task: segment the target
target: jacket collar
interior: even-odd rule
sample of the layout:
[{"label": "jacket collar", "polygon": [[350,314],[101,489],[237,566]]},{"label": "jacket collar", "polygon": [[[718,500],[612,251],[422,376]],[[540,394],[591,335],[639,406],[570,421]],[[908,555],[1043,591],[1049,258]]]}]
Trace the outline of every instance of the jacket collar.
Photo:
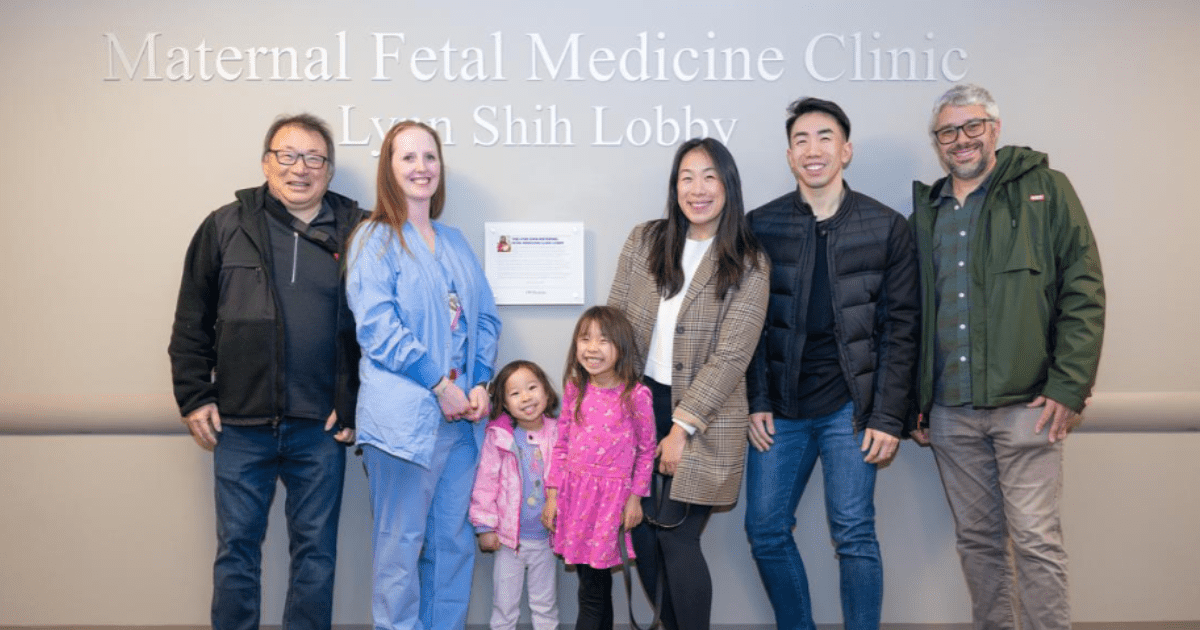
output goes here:
[{"label": "jacket collar", "polygon": [[239,223],[254,245],[261,252],[269,252],[266,220],[267,184],[263,183],[259,187],[243,189],[236,192],[235,196],[240,203],[238,214]]},{"label": "jacket collar", "polygon": [[[514,421],[512,417],[503,411],[496,419],[489,421],[485,431],[496,433],[496,446],[508,451],[512,451],[515,446],[514,438],[515,434]],[[551,418],[543,416],[543,428],[539,431],[534,433],[540,436],[544,436],[549,433],[551,425],[555,421]]]},{"label": "jacket collar", "polygon": [[[852,213],[855,205],[853,192],[847,181],[843,180],[843,196],[836,213],[821,224],[826,229],[835,229],[845,222],[848,215]],[[798,187],[793,194],[794,206],[797,212],[804,216],[815,218],[811,207],[803,198]]]},{"label": "jacket collar", "polygon": [[[238,190],[234,195],[240,203],[239,222],[257,248],[263,250],[267,241],[267,226],[265,221],[268,203],[278,204],[285,215],[287,214],[281,203],[270,196],[266,182],[257,187]],[[337,236],[337,249],[344,247],[344,240],[362,218],[356,201],[343,195],[327,190],[322,199],[323,206],[327,205],[332,212]]]},{"label": "jacket collar", "polygon": [[[1048,156],[1044,153],[1025,147],[1008,145],[996,150],[996,163],[988,179],[988,185],[992,190],[1019,178],[1035,168],[1042,167],[1048,167]],[[926,186],[920,182],[916,182],[915,193],[924,196],[924,201],[931,207],[936,206],[941,190],[948,183],[949,175],[936,180],[933,184]]]}]

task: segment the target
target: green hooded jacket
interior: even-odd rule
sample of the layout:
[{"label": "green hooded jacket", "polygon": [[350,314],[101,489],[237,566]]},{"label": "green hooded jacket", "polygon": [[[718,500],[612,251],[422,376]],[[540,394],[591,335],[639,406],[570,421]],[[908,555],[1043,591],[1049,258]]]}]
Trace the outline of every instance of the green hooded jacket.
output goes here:
[{"label": "green hooded jacket", "polygon": [[[989,189],[977,221],[971,249],[970,332],[972,406],[979,408],[992,408],[1027,402],[1040,394],[1080,412],[1095,380],[1103,336],[1105,297],[1099,252],[1080,200],[1065,175],[1049,168],[1046,154],[1023,147],[1006,146],[998,150]],[[937,215],[936,198],[946,177],[930,186],[914,181],[914,210],[910,220],[918,248],[922,317],[917,392],[919,411],[927,417],[933,401],[935,341],[935,271],[933,261],[934,227]]]}]

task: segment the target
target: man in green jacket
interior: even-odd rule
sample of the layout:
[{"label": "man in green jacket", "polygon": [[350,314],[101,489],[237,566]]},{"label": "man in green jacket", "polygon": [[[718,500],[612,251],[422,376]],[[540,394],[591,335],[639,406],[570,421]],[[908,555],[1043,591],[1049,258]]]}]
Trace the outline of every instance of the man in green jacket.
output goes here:
[{"label": "man in green jacket", "polygon": [[[1094,383],[1102,341],[1105,299],[1098,249],[1081,204],[1066,176],[1049,168],[1047,155],[1026,148],[1009,146],[996,150],[1001,124],[998,107],[986,89],[959,84],[942,96],[935,105],[930,129],[938,156],[949,175],[930,186],[914,183],[912,224],[918,247],[923,313],[917,389],[920,416],[913,438],[932,446],[956,525],[957,545],[972,602],[975,628],[1017,628],[1013,610],[1020,610],[1024,630],[1070,628],[1066,558],[1059,519],[1063,441],[1075,424]],[[1016,591],[1007,547],[1011,540],[1016,571]]]}]

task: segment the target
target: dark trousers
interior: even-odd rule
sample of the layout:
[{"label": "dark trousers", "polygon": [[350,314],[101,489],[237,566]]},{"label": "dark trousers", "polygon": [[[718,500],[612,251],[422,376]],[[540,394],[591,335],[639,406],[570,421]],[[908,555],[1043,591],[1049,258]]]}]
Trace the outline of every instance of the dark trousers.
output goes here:
[{"label": "dark trousers", "polygon": [[[645,522],[630,532],[637,557],[637,570],[650,602],[655,602],[660,570],[664,569],[660,616],[666,630],[709,630],[712,600],[712,583],[707,563],[701,551],[700,537],[711,511],[711,506],[682,503],[669,499],[671,477],[666,477],[661,489],[653,483],[651,496],[642,500],[643,510],[647,518],[664,525],[680,524],[672,528],[664,528]],[[660,509],[656,504],[660,490],[663,496]]]},{"label": "dark trousers", "polygon": [[[709,569],[700,544],[700,537],[711,512],[711,506],[685,503],[669,499],[672,478],[655,472],[650,495],[641,501],[646,520],[631,532],[640,579],[650,601],[655,603],[661,569],[663,588],[659,612],[666,630],[709,630],[712,600],[712,583]],[[659,441],[663,439],[672,428],[670,387],[647,378],[643,381],[651,388]]]},{"label": "dark trousers", "polygon": [[612,630],[614,623],[612,595],[612,574],[610,569],[598,569],[585,564],[575,564],[579,583],[578,600],[578,616],[575,630]]},{"label": "dark trousers", "polygon": [[291,561],[282,625],[290,630],[329,630],[331,624],[336,545],[345,466],[345,447],[334,440],[321,421],[285,417],[278,425],[244,426],[224,425],[214,452],[214,463],[218,548],[213,573],[212,627],[216,630],[258,630],[260,618],[261,549],[266,533],[269,511],[279,479],[287,492],[285,506]]}]

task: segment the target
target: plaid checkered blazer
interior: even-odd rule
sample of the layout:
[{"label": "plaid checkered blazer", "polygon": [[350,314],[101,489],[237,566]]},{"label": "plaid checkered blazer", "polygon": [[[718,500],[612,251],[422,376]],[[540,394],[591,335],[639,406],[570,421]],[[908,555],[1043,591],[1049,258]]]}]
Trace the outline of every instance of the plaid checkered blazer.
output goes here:
[{"label": "plaid checkered blazer", "polygon": [[[723,300],[716,299],[716,257],[711,247],[687,290],[676,322],[673,346],[672,397],[673,417],[688,423],[698,430],[688,439],[672,484],[671,499],[682,502],[718,506],[735,504],[739,493],[747,444],[748,408],[744,373],[759,341],[769,298],[769,260],[761,254],[758,269],[748,269],[739,287],[730,288]],[[648,267],[648,228],[652,223],[644,223],[633,229],[622,250],[607,304],[625,312],[633,326],[637,341],[639,366],[644,366],[661,299],[655,280]]]}]

